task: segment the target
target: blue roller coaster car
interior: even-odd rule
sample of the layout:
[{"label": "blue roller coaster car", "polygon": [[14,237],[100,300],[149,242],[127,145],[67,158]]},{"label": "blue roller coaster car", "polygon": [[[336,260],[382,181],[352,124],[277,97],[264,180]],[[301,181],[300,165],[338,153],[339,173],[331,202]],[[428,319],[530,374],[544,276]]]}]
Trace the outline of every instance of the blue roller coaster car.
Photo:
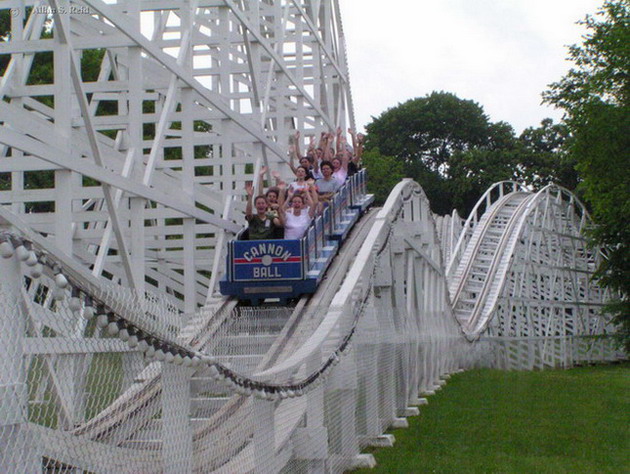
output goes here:
[{"label": "blue roller coaster car", "polygon": [[268,299],[279,299],[282,305],[290,299],[315,292],[333,258],[337,253],[353,226],[373,201],[374,197],[366,193],[367,170],[362,170],[348,178],[346,182],[335,194],[330,203],[321,214],[314,219],[303,238],[298,240],[244,240],[247,232],[245,229],[239,233],[238,238],[229,242],[227,257],[227,270],[224,277],[220,282],[220,290],[223,295],[235,296],[239,300],[256,306]]}]

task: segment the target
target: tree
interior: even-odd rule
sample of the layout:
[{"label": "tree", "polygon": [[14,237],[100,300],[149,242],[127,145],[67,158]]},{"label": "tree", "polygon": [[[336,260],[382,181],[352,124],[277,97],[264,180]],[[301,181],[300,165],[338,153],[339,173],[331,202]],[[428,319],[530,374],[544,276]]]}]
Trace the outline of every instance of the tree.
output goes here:
[{"label": "tree", "polygon": [[543,99],[565,110],[564,120],[573,138],[568,143],[568,152],[576,162],[582,181],[580,187],[591,209],[596,226],[592,233],[593,241],[604,247],[607,257],[597,272],[601,283],[619,293],[620,297],[609,307],[619,327],[619,335],[627,351],[630,350],[630,133],[630,8],[628,0],[605,1],[595,16],[590,15],[583,21],[588,31],[581,45],[572,45],[569,50],[569,57],[575,65],[560,81],[551,84]]},{"label": "tree", "polygon": [[454,151],[461,151],[487,142],[488,119],[479,105],[471,100],[463,100],[450,93],[442,92],[434,92],[425,97],[413,99],[388,110],[367,125],[366,149],[378,147],[383,155],[399,157],[412,167],[420,165],[431,171],[444,172],[450,157]]},{"label": "tree", "polygon": [[496,149],[478,148],[459,153],[454,156],[452,165],[449,171],[449,178],[448,187],[452,196],[453,206],[464,216],[468,215],[481,195],[495,182],[506,180],[515,179],[518,173],[517,164],[519,155],[516,146],[512,149]]},{"label": "tree", "polygon": [[563,146],[568,137],[567,127],[563,124],[556,124],[550,119],[542,120],[540,127],[529,127],[518,138],[510,124],[503,122],[490,123],[481,106],[473,101],[461,99],[448,92],[434,92],[424,97],[412,99],[387,110],[367,125],[366,150],[378,150],[381,155],[393,157],[403,163],[403,174],[419,182],[430,200],[432,211],[439,214],[449,214],[454,207],[463,215],[468,215],[477,200],[490,185],[500,180],[513,180],[535,187],[541,187],[552,181],[574,191],[577,182],[577,175],[571,156],[564,151]]},{"label": "tree", "polygon": [[405,176],[411,177],[421,184],[430,201],[433,212],[440,214],[449,214],[455,206],[462,215],[466,215],[489,185],[500,180],[515,179],[519,176],[518,160],[519,144],[512,127],[504,122],[491,123],[480,105],[473,101],[460,99],[452,93],[434,92],[425,97],[413,99],[389,109],[367,126],[366,149],[379,149],[383,155],[395,157],[403,163]]},{"label": "tree", "polygon": [[517,139],[511,126],[503,122],[491,124],[489,128],[489,140],[485,145],[453,154],[448,172],[449,186],[454,205],[463,216],[469,213],[479,197],[495,182],[503,180],[513,180],[535,188],[540,188],[552,182],[561,185],[570,190],[575,190],[577,179],[575,164],[563,148],[568,135],[567,127],[562,124],[554,124],[553,120],[547,118],[542,121],[540,127],[528,127]]},{"label": "tree", "polygon": [[453,196],[448,184],[448,174],[453,155],[470,149],[488,144],[490,139],[490,124],[481,106],[473,101],[460,99],[453,94],[445,92],[434,92],[424,97],[412,99],[386,111],[367,125],[366,150],[378,149],[382,155],[394,157],[402,162],[405,176],[413,178],[421,184],[431,204],[433,211],[440,214],[450,213],[453,207]]},{"label": "tree", "polygon": [[375,198],[375,204],[380,205],[384,204],[392,188],[404,177],[403,166],[402,162],[393,157],[381,155],[378,149],[374,149],[364,153],[362,157],[363,165],[367,168],[369,175],[368,184],[368,192],[374,194]]},{"label": "tree", "polygon": [[460,215],[468,215],[481,195],[495,182],[505,180],[517,180],[518,172],[519,144],[512,127],[503,121],[487,125],[487,139],[483,145],[474,147],[463,151],[457,151],[453,154],[448,171],[448,188],[451,195],[453,207],[457,209]]},{"label": "tree", "polygon": [[569,138],[569,131],[566,125],[562,123],[555,124],[552,119],[547,118],[541,121],[541,126],[537,128],[531,127],[525,129],[519,137],[519,141],[521,148],[519,162],[520,171],[519,179],[535,187],[540,188],[552,182],[560,185],[575,192],[578,182],[578,174],[575,168],[576,164],[573,158],[565,149],[566,142]]}]

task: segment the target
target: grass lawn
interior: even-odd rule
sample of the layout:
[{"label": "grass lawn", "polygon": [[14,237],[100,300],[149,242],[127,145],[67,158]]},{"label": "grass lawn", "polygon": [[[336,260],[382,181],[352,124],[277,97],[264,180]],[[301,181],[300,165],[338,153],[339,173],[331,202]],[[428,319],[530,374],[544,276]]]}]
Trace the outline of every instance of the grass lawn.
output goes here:
[{"label": "grass lawn", "polygon": [[392,431],[396,439],[394,447],[372,451],[378,463],[375,470],[357,470],[352,473],[428,473],[630,473],[630,363],[614,365],[534,372],[509,372],[494,370],[474,370],[452,376],[447,385],[435,395],[428,398],[429,405],[420,407],[421,416],[408,418],[410,427]]}]

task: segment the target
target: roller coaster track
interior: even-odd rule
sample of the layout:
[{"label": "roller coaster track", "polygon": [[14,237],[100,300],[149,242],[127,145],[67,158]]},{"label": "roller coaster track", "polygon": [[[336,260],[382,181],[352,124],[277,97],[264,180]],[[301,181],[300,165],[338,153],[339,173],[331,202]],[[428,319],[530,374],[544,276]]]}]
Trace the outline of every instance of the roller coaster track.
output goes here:
[{"label": "roller coaster track", "polygon": [[[293,308],[261,307],[258,311],[240,307],[232,300],[220,300],[198,312],[170,342],[166,336],[163,341],[208,359],[198,367],[173,366],[148,359],[131,384],[97,414],[67,430],[44,428],[45,424],[29,422],[27,432],[44,440],[41,452],[54,462],[108,472],[114,469],[126,472],[168,469],[165,454],[164,377],[184,378],[190,385],[187,397],[197,410],[207,414],[188,419],[191,429],[190,469],[199,472],[249,472],[262,468],[276,470],[298,462],[296,438],[303,428],[313,397],[322,401],[320,375],[349,351],[350,343],[373,310],[384,304],[388,316],[382,322],[397,334],[398,343],[422,351],[421,364],[402,358],[398,362],[413,370],[393,382],[407,388],[401,413],[416,399],[419,391],[430,393],[439,387],[439,377],[475,362],[475,350],[466,344],[455,320],[472,341],[488,330],[510,270],[517,243],[523,239],[527,225],[546,220],[551,223],[554,205],[573,221],[556,230],[566,237],[569,230],[580,231],[585,222],[583,208],[564,190],[550,186],[536,194],[516,191],[499,197],[478,220],[450,286],[453,304],[452,314],[446,296],[446,282],[440,268],[439,247],[425,200],[412,182],[404,182],[392,194],[384,210],[371,212],[358,223],[315,296],[300,299]],[[39,285],[53,287],[56,272],[61,271],[74,286],[106,306],[108,313],[142,328],[143,323],[133,306],[115,301],[108,288],[89,274],[46,239],[30,231],[18,218],[1,209],[0,216],[29,247],[48,259]],[[260,459],[261,427],[251,421],[254,413],[274,402],[271,420],[274,436],[265,460]],[[441,333],[461,348],[457,357],[434,350],[441,345],[430,341]],[[327,461],[348,467],[362,460],[336,453],[329,437]],[[348,384],[335,368],[328,386]],[[27,304],[45,307],[51,302],[23,295]],[[601,333],[602,325],[585,324],[586,334]],[[594,269],[594,254],[584,255],[584,261]],[[251,331],[268,323],[276,328],[270,331]],[[362,442],[376,442],[366,429]],[[429,271],[434,272],[433,283],[423,282]],[[422,332],[421,325],[433,325],[432,333]],[[364,340],[357,351],[366,350],[371,344]],[[62,311],[63,306],[49,307],[49,313]],[[245,348],[232,345],[240,337]],[[582,306],[594,306],[596,302],[583,301]],[[396,409],[389,423],[396,423]],[[57,399],[63,401],[64,393],[57,393]],[[432,308],[442,296],[442,305]],[[271,397],[271,388],[281,390]],[[217,367],[224,376],[217,379]],[[383,251],[391,256],[383,261]],[[393,283],[400,277],[402,286]]]},{"label": "roller coaster track", "polygon": [[[227,239],[242,226],[241,190],[265,166],[288,177],[284,147],[302,129],[301,145],[337,127],[355,127],[339,1],[139,0],[4,0],[0,12],[11,18],[11,36],[0,44],[0,53],[10,58],[0,83],[0,442],[0,472],[260,472],[338,472],[375,462],[363,448],[392,445],[386,429],[402,426],[454,372],[476,366],[536,369],[619,359],[609,336],[614,330],[600,309],[612,296],[590,278],[604,255],[588,246],[582,232],[590,221],[581,203],[566,190],[551,185],[535,193],[515,182],[496,183],[484,194],[464,223],[455,215],[435,221],[421,186],[408,179],[396,185],[382,209],[370,211],[358,222],[314,295],[284,307],[269,303],[253,309],[214,295]],[[41,85],[35,69],[37,55],[54,57],[54,76]],[[83,60],[100,63],[97,78],[83,74]]]},{"label": "roller coaster track", "polygon": [[456,316],[468,332],[478,332],[470,328],[477,325],[480,310],[489,297],[490,290],[494,288],[496,294],[496,282],[501,281],[501,277],[497,273],[501,268],[505,268],[511,254],[506,249],[509,239],[513,234],[514,228],[532,196],[525,193],[512,193],[505,196],[494,204],[478,223],[451,283],[451,295]]},{"label": "roller coaster track", "polygon": [[[593,275],[603,255],[596,249],[589,248],[582,231],[588,224],[588,215],[583,205],[569,192],[557,186],[550,185],[535,193],[514,189],[509,194],[503,194],[491,204],[475,226],[465,251],[450,279],[449,287],[455,314],[468,338],[473,339],[486,336],[534,339],[539,338],[556,338],[560,340],[570,340],[576,336],[593,336],[611,331],[606,318],[597,315],[608,296],[600,289],[588,283],[586,275]],[[572,349],[554,347],[554,355],[548,355],[551,345],[547,343],[537,349],[537,355],[529,355],[530,361],[537,358],[543,363],[557,358],[568,360]]]}]

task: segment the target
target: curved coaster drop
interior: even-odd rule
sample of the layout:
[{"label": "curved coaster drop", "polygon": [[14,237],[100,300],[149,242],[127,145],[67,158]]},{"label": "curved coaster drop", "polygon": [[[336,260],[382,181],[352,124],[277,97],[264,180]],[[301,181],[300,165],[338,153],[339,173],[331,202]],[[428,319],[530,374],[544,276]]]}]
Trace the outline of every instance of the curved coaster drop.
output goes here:
[{"label": "curved coaster drop", "polygon": [[[227,240],[240,229],[244,207],[241,189],[267,167],[288,175],[284,145],[301,129],[303,141],[339,127],[355,127],[339,2],[335,0],[267,1],[41,0],[25,2],[8,0],[0,4],[0,12],[10,18],[11,34],[0,44],[7,61],[0,85],[0,324],[0,472],[79,471],[97,472],[338,472],[374,462],[364,447],[392,445],[386,429],[402,426],[454,372],[480,365],[528,369],[616,359],[609,322],[599,311],[610,296],[590,279],[603,255],[587,247],[582,231],[589,221],[583,207],[569,192],[551,185],[535,194],[517,183],[498,183],[489,189],[464,223],[455,215],[435,220],[421,186],[408,179],[396,185],[383,208],[369,211],[357,222],[327,270],[315,294],[285,306],[248,307],[215,294]],[[36,69],[42,57],[54,62],[48,72]]]},{"label": "curved coaster drop", "polygon": [[366,446],[392,443],[382,432],[389,426],[403,426],[427,395],[440,388],[450,373],[480,364],[514,368],[565,366],[584,361],[613,360],[618,357],[609,339],[592,337],[609,332],[607,321],[596,312],[607,295],[589,281],[600,254],[588,251],[580,234],[588,219],[579,202],[565,190],[550,185],[536,194],[515,189],[498,197],[471,229],[468,243],[455,273],[460,280],[446,281],[436,229],[424,192],[409,179],[397,185],[383,209],[369,212],[356,226],[316,294],[290,307],[241,307],[228,298],[205,307],[183,325],[169,301],[146,297],[100,282],[48,240],[33,232],[17,217],[3,209],[2,264],[6,274],[24,275],[1,283],[3,310],[15,316],[3,324],[3,337],[12,339],[9,363],[3,367],[3,405],[8,407],[0,433],[5,441],[0,458],[4,466],[69,466],[99,472],[156,472],[160,471],[237,472],[324,469],[337,472],[372,461],[359,451]]},{"label": "curved coaster drop", "polygon": [[501,354],[499,366],[510,368],[541,368],[547,366],[570,366],[580,360],[609,360],[615,357],[615,348],[599,336],[613,333],[614,329],[601,309],[612,296],[593,282],[594,274],[604,256],[598,249],[590,247],[584,233],[589,221],[586,209],[569,191],[554,185],[549,185],[536,193],[516,191],[503,196],[492,204],[474,229],[466,251],[451,279],[449,287],[455,313],[468,337],[492,342]]}]

